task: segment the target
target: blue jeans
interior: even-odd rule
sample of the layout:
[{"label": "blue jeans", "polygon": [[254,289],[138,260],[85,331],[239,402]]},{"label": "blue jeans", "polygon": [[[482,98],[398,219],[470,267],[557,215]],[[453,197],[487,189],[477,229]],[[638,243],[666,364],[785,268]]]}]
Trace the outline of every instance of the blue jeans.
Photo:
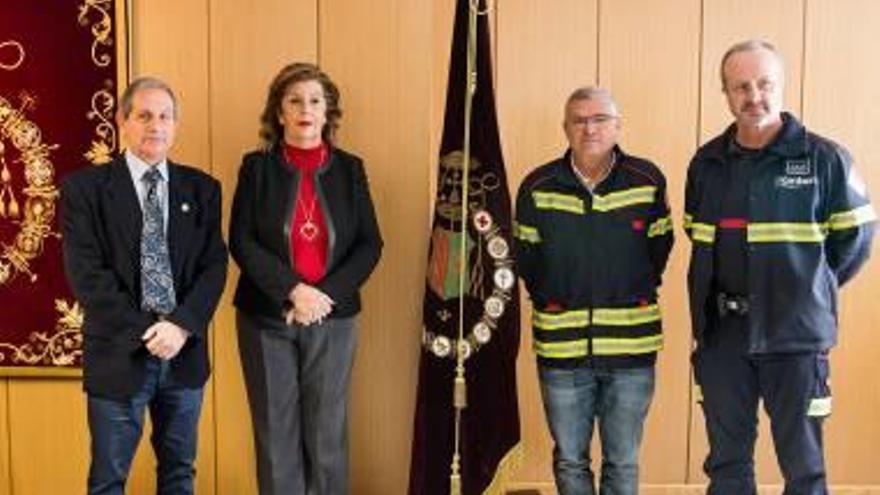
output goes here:
[{"label": "blue jeans", "polygon": [[91,439],[91,462],[88,480],[88,495],[123,495],[131,463],[142,434],[145,408],[149,407],[153,428],[151,440],[158,463],[157,493],[171,495],[192,494],[197,441],[197,429],[204,389],[186,389],[176,386],[170,371],[170,362],[149,358],[145,382],[132,398],[124,402],[104,398],[92,395],[88,395],[88,420]]},{"label": "blue jeans", "polygon": [[639,478],[638,459],[644,421],[654,392],[654,368],[608,369],[585,367],[570,369],[559,369],[539,365],[539,376],[544,406],[551,434],[554,440],[553,465],[557,488],[560,495],[594,495],[594,476],[591,467],[590,450],[594,421],[598,421],[602,452],[602,466],[599,493],[603,495],[637,495]]}]

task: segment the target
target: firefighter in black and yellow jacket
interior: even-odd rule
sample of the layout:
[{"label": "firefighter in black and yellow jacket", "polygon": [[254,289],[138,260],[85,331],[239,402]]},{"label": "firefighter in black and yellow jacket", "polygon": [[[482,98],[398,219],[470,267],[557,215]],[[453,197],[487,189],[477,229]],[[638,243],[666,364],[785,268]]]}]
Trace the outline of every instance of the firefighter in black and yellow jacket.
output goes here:
[{"label": "firefighter in black and yellow jacket", "polygon": [[692,242],[689,282],[691,312],[697,347],[693,357],[696,380],[700,388],[710,447],[704,468],[710,479],[709,494],[749,495],[756,493],[753,458],[759,398],[763,400],[771,422],[774,443],[787,494],[820,495],[828,493],[822,447],[822,421],[831,412],[827,354],[837,339],[837,291],[868,259],[875,217],[864,186],[853,168],[849,154],[838,144],[807,131],[795,117],[781,111],[783,76],[781,57],[772,45],[759,41],[748,41],[732,46],[722,60],[722,84],[736,122],[697,152],[689,167],[685,203],[685,228]]},{"label": "firefighter in black and yellow jacket", "polygon": [[657,292],[673,241],[664,176],[653,163],[624,153],[616,143],[620,122],[616,106],[606,89],[580,88],[566,102],[564,128],[571,148],[563,156],[532,171],[519,188],[516,210],[517,265],[533,303],[534,344],[545,411],[554,441],[554,474],[560,495],[594,494],[589,448],[594,422],[598,422],[603,448],[601,493],[630,494],[638,493],[638,453],[643,423],[653,394],[655,358],[662,345],[661,320]]}]

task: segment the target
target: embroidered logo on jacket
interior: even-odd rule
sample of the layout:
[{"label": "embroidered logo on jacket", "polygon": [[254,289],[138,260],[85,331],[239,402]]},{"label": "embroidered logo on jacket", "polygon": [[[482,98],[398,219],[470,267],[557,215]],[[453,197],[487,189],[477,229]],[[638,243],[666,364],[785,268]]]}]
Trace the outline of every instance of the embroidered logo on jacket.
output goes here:
[{"label": "embroidered logo on jacket", "polygon": [[798,189],[817,185],[817,179],[812,173],[812,168],[809,159],[798,159],[796,160],[787,160],[785,163],[785,174],[776,178],[776,187],[787,189]]}]

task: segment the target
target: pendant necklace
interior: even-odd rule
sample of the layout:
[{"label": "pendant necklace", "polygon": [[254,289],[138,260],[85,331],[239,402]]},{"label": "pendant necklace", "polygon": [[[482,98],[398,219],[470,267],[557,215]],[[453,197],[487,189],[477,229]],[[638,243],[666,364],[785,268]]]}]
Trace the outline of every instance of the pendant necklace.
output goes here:
[{"label": "pendant necklace", "polygon": [[[299,227],[299,233],[307,242],[313,242],[320,232],[320,229],[314,221],[314,217],[317,205],[317,192],[314,187],[314,174],[311,178],[313,186],[313,196],[308,208],[300,195],[297,196],[297,202],[301,208],[305,219],[304,223]],[[326,150],[322,145],[321,152],[321,157],[318,165],[315,170],[323,164],[326,158]],[[303,173],[303,180],[306,179],[304,171]]]},{"label": "pendant necklace", "polygon": [[299,231],[300,235],[307,241],[312,242],[318,235],[320,231],[319,227],[314,223],[314,215],[317,204],[317,197],[313,197],[308,209],[302,200],[299,196],[297,200],[301,207],[306,221],[300,226]]}]

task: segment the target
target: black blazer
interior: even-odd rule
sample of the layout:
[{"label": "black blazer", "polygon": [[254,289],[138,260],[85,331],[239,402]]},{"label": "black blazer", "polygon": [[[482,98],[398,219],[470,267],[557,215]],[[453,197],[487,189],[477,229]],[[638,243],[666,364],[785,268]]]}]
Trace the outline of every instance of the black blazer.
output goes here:
[{"label": "black blazer", "polygon": [[[291,267],[289,230],[301,173],[283,159],[280,145],[268,150],[251,152],[245,155],[241,166],[230,219],[230,251],[241,270],[234,301],[237,308],[251,314],[280,318],[289,305],[288,294],[301,280]],[[378,262],[383,244],[376,218],[362,161],[357,157],[337,148],[330,150],[329,163],[316,172],[316,190],[328,229],[328,250],[326,275],[316,286],[336,301],[330,317],[345,317],[354,315],[360,311],[359,290]]]},{"label": "black blazer", "polygon": [[[142,214],[134,184],[124,158],[120,156],[109,164],[80,170],[65,178],[62,188],[62,224],[64,263],[68,280],[75,295],[84,308],[84,388],[91,394],[117,399],[127,399],[142,385],[148,353],[140,337],[158,317],[140,309],[140,250]],[[221,189],[217,181],[201,171],[169,162],[169,185],[168,241],[178,307],[167,318],[192,334],[178,355],[171,360],[172,371],[177,382],[188,388],[202,387],[208,378],[207,328],[224,287],[227,267],[227,254],[221,231]]]}]

